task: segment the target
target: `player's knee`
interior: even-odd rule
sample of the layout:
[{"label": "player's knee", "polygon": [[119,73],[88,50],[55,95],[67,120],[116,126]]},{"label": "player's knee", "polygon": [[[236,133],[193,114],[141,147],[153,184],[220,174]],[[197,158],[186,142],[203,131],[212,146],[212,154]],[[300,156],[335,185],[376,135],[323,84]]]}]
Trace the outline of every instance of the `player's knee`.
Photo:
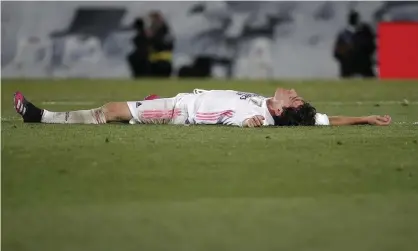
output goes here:
[{"label": "player's knee", "polygon": [[101,107],[101,109],[104,114],[106,118],[106,121],[112,121],[116,120],[117,116],[117,105],[113,102],[109,102],[111,103],[107,103]]},{"label": "player's knee", "polygon": [[101,107],[102,110],[106,118],[106,121],[110,122],[113,121],[121,121],[130,120],[130,114],[129,109],[126,103],[122,102],[109,102],[111,103],[107,103]]}]

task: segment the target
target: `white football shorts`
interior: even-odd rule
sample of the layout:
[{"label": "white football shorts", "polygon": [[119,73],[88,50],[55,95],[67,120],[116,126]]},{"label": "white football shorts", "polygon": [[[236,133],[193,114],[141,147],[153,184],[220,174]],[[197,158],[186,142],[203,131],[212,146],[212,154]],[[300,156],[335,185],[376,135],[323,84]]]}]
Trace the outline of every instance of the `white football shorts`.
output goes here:
[{"label": "white football shorts", "polygon": [[133,117],[130,122],[132,124],[179,124],[181,125],[188,124],[188,104],[193,95],[194,94],[179,94],[175,97],[171,98],[164,98],[151,100],[137,101],[128,101],[127,103],[132,116]]}]

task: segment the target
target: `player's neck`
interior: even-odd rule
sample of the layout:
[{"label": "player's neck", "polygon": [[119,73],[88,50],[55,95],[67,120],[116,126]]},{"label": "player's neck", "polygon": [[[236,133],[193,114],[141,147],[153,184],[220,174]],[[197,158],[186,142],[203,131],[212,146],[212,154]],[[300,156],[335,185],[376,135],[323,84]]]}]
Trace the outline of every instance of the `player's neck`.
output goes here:
[{"label": "player's neck", "polygon": [[271,116],[276,116],[275,109],[273,108],[273,104],[274,100],[273,102],[272,98],[270,98],[266,100],[266,105],[269,112]]}]

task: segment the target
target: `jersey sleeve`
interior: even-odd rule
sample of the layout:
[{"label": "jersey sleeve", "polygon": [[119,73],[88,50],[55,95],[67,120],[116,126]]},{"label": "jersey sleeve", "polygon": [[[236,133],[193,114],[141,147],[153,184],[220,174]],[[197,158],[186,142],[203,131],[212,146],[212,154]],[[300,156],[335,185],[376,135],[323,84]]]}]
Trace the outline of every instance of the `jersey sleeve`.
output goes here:
[{"label": "jersey sleeve", "polygon": [[319,126],[330,125],[330,122],[328,116],[325,114],[317,113],[315,116],[315,125]]},{"label": "jersey sleeve", "polygon": [[263,116],[263,114],[262,110],[258,109],[252,105],[247,104],[249,105],[242,106],[238,109],[234,111],[235,112],[222,123],[225,125],[231,125],[236,126],[243,127],[243,125],[244,121],[254,116],[258,115]]},{"label": "jersey sleeve", "polygon": [[247,113],[243,114],[239,113],[235,113],[233,116],[225,120],[223,124],[225,125],[229,125],[243,127],[243,124],[245,120],[257,115],[262,115],[260,114],[255,114]]}]

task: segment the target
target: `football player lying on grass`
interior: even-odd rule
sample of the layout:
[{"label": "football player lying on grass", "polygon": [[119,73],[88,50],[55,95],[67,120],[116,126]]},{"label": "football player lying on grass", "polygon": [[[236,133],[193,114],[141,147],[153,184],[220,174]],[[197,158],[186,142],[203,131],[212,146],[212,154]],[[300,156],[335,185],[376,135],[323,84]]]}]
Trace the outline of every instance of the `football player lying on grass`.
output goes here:
[{"label": "football player lying on grass", "polygon": [[189,124],[206,125],[220,124],[243,127],[278,126],[303,126],[326,125],[357,125],[361,124],[378,125],[388,125],[391,121],[390,116],[376,116],[378,115],[359,117],[331,116],[324,114],[317,113],[315,108],[305,101],[293,90],[278,88],[272,97],[267,98],[253,93],[242,92],[230,90],[204,90],[196,89],[191,93],[181,93],[171,98],[160,98],[156,95],[150,96],[141,101],[111,102],[96,109],[61,112],[54,112],[39,108],[27,100],[21,92],[15,92],[14,97],[14,106],[16,110],[23,118],[23,122],[66,124],[103,124],[113,122],[129,122],[133,124],[168,124],[185,125]]}]

